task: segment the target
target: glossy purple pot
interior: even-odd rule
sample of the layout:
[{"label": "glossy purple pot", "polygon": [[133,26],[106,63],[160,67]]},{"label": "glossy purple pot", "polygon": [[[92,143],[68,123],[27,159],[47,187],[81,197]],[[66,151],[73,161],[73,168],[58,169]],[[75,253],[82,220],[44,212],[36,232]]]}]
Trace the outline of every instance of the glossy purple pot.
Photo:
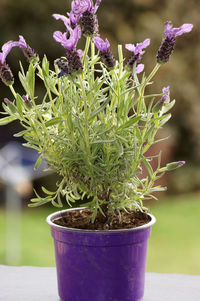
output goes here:
[{"label": "glossy purple pot", "polygon": [[[61,216],[66,210],[51,214],[47,218],[47,222],[50,226],[52,235],[54,239],[56,260],[59,295],[62,301],[141,301],[144,294],[145,270],[148,239],[151,231],[151,227],[156,221],[154,217],[150,214],[151,220],[148,224],[136,228],[119,230],[107,230],[103,231],[95,230],[83,230],[61,227],[52,222]],[[81,210],[79,208],[68,210]]]}]

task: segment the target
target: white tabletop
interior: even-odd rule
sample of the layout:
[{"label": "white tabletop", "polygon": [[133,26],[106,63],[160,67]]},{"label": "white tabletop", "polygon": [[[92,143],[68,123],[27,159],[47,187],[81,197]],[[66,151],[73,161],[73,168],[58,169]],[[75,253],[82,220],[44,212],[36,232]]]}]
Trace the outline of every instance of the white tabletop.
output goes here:
[{"label": "white tabletop", "polygon": [[[59,301],[57,290],[56,269],[47,267],[33,267],[27,266],[21,267],[1,266],[0,264],[0,301],[40,301],[38,300],[47,301]],[[144,301],[200,301],[200,276],[195,276],[176,274],[166,274],[146,273],[146,280]]]}]

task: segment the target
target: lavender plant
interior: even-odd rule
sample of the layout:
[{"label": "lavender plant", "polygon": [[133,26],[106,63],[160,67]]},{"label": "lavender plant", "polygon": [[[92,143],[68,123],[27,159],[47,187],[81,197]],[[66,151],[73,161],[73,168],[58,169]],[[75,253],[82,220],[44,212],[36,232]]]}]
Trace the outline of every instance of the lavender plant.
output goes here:
[{"label": "lavender plant", "polygon": [[[40,155],[35,165],[36,170],[44,159],[47,163],[48,169],[57,173],[61,179],[57,186],[57,191],[50,191],[46,188],[42,187],[46,197],[42,198],[36,192],[36,198],[32,199],[30,206],[38,206],[51,202],[54,206],[63,207],[63,196],[69,206],[86,195],[92,199],[87,204],[93,211],[93,222],[99,210],[104,215],[107,211],[122,210],[145,210],[142,201],[149,198],[155,198],[154,192],[167,189],[154,183],[166,172],[182,166],[184,161],[170,163],[161,168],[161,152],[157,155],[158,165],[155,171],[151,165],[152,157],[146,153],[152,145],[159,142],[156,137],[156,133],[171,117],[170,111],[176,100],[171,101],[169,87],[164,87],[162,91],[156,94],[146,94],[146,87],[152,84],[152,79],[160,67],[169,60],[174,48],[176,37],[192,30],[193,24],[184,24],[178,28],[173,28],[170,22],[165,23],[164,37],[157,54],[157,62],[150,75],[140,74],[145,68],[141,62],[144,51],[150,45],[150,38],[139,44],[125,44],[125,48],[131,52],[130,58],[124,59],[122,45],[118,45],[118,59],[114,58],[110,48],[109,40],[100,39],[96,12],[102,0],[97,0],[94,5],[91,0],[73,0],[71,11],[65,16],[57,14],[52,15],[55,19],[63,21],[66,28],[65,32],[55,31],[53,37],[64,49],[64,57],[54,59],[54,70],[50,70],[50,63],[45,55],[41,62],[36,52],[26,42],[22,36],[17,42],[10,41],[3,45],[0,55],[0,78],[12,90],[13,100],[4,99],[3,105],[5,117],[0,120],[0,125],[4,125],[18,119],[24,129],[14,135],[18,137],[23,136],[26,142],[24,146],[37,150]],[[20,47],[28,60],[29,66],[26,72],[20,63],[19,79],[24,89],[24,95],[20,95],[14,88],[14,78],[10,69],[6,62],[6,58],[12,47]],[[35,77],[39,77],[46,90],[43,99],[39,100],[35,94]],[[86,40],[84,51],[77,49],[78,42],[83,34]],[[148,176],[142,176],[145,168],[148,172]]]}]

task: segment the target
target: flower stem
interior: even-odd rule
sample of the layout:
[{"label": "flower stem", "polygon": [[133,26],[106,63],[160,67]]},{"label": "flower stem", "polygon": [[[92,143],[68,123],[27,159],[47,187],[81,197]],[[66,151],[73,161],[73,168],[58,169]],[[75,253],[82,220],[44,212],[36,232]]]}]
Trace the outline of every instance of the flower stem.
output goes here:
[{"label": "flower stem", "polygon": [[145,87],[146,85],[154,76],[157,72],[161,65],[160,63],[157,63],[152,71],[145,81]]},{"label": "flower stem", "polygon": [[86,144],[89,155],[90,157],[90,145],[89,141],[88,124],[88,110],[87,97],[85,91],[85,89],[82,78],[82,74],[80,77],[80,84],[81,88],[84,101],[84,108],[85,124],[85,134]]},{"label": "flower stem", "polygon": [[84,53],[82,62],[83,66],[84,66],[86,58],[86,57],[88,53],[89,48],[91,39],[90,37],[87,37],[86,42]]},{"label": "flower stem", "polygon": [[[92,61],[93,62],[95,55],[95,46],[93,42],[91,42],[91,63]],[[92,62],[91,69],[92,78],[93,84],[94,82],[94,64]]]},{"label": "flower stem", "polygon": [[16,98],[16,93],[14,89],[13,85],[9,85],[9,87],[14,97]]},{"label": "flower stem", "polygon": [[119,61],[119,79],[121,75],[123,70],[123,56],[122,45],[118,45],[118,49]]},{"label": "flower stem", "polygon": [[144,93],[146,86],[154,76],[160,67],[161,65],[158,63],[157,63],[154,68],[150,74],[146,79],[144,82],[144,84],[142,86],[140,95],[138,103],[137,111],[137,115],[139,115],[142,101],[144,96]]},{"label": "flower stem", "polygon": [[[57,116],[57,112],[54,105],[50,89],[47,87],[45,79],[44,80],[44,81],[47,91],[51,104],[52,108],[53,111],[55,116]],[[43,77],[43,73],[41,68],[38,64],[37,67],[37,68],[42,77]]]}]

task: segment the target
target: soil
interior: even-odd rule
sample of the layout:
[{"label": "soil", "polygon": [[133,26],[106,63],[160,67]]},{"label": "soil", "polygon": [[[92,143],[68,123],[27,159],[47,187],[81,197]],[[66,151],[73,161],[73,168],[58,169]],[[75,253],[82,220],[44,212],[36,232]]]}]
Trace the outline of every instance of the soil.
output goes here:
[{"label": "soil", "polygon": [[148,223],[152,219],[148,215],[142,212],[138,211],[133,211],[128,213],[123,210],[120,214],[117,212],[108,213],[108,218],[104,217],[100,212],[97,216],[94,223],[91,222],[92,213],[90,209],[82,209],[80,210],[68,211],[63,215],[59,218],[54,221],[55,224],[65,227],[71,228],[91,230],[106,230],[125,229],[134,228]]}]

